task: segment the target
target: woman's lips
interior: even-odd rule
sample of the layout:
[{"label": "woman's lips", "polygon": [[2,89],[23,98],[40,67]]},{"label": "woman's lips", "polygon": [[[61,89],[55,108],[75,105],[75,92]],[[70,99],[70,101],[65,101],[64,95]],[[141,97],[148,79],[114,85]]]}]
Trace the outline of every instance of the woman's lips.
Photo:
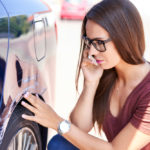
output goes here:
[{"label": "woman's lips", "polygon": [[104,61],[102,60],[96,60],[97,63],[100,64]]}]

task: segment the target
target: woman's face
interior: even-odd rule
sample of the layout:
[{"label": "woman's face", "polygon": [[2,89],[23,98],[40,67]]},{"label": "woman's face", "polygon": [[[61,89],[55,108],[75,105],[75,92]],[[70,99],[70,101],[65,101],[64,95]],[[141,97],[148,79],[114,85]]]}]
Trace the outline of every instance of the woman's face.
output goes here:
[{"label": "woman's face", "polygon": [[[89,49],[88,55],[93,55],[99,65],[104,69],[108,69],[112,68],[116,66],[120,63],[121,59],[120,55],[119,55],[115,46],[112,41],[105,43],[106,51],[104,52],[100,52],[96,50],[92,44],[91,45]],[[86,35],[89,39],[93,40],[91,39],[99,38],[101,40],[107,40],[109,37],[109,35],[107,31],[102,27],[96,23],[90,20],[88,20],[86,26]]]}]

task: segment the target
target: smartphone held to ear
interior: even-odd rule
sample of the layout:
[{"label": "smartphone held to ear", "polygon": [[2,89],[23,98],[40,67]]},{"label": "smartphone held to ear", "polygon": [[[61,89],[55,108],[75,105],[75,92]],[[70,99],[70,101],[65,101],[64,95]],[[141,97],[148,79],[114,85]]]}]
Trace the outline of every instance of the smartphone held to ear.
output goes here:
[{"label": "smartphone held to ear", "polygon": [[97,66],[98,64],[95,59],[92,55],[88,55],[88,59],[90,59],[91,60],[93,64]]}]

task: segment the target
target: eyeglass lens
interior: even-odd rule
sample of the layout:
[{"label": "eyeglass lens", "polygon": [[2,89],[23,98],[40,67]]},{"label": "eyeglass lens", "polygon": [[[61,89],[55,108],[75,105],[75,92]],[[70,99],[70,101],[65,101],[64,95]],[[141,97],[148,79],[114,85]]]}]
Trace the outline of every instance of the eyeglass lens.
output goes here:
[{"label": "eyeglass lens", "polygon": [[101,51],[103,51],[101,52],[105,51],[105,47],[104,42],[98,40],[92,41],[88,40],[90,39],[85,38],[84,41],[86,45],[87,46],[85,47],[89,49],[91,45],[92,44],[96,50]]}]

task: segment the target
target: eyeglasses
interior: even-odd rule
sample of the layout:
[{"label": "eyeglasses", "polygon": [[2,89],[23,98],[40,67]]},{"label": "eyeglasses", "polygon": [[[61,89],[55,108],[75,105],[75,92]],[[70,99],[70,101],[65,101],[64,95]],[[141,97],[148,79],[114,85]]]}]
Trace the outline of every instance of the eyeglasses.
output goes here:
[{"label": "eyeglasses", "polygon": [[96,38],[97,39],[92,39],[92,40],[87,37],[88,36],[83,36],[82,38],[84,41],[84,43],[87,49],[90,49],[91,43],[97,51],[101,52],[105,52],[106,50],[106,46],[104,45],[112,40],[109,38],[106,40],[100,40]]}]

